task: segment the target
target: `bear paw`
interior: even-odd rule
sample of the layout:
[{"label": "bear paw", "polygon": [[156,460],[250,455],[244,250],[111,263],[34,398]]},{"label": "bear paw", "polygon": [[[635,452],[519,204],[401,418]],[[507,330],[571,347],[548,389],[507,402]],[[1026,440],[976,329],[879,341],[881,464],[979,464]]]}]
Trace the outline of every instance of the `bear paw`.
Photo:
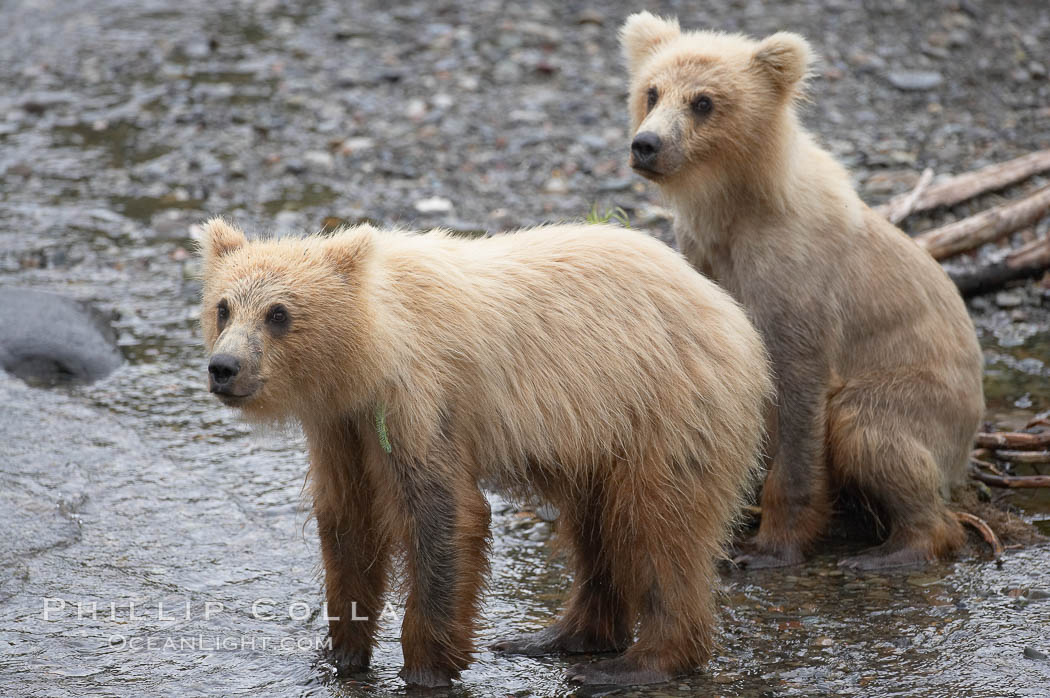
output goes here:
[{"label": "bear paw", "polygon": [[894,568],[923,566],[930,561],[925,549],[919,546],[892,546],[884,544],[869,549],[855,556],[844,558],[839,562],[839,566],[844,568],[858,571]]},{"label": "bear paw", "polygon": [[567,675],[570,681],[574,683],[588,685],[616,685],[623,686],[662,683],[672,680],[674,676],[669,672],[640,666],[634,661],[626,657],[617,658],[590,663],[576,664],[568,670]]},{"label": "bear paw", "polygon": [[762,569],[791,566],[801,564],[805,558],[800,548],[791,544],[772,545],[761,543],[753,539],[741,546],[739,550],[732,560],[733,564],[738,568],[755,569]]},{"label": "bear paw", "polygon": [[539,631],[501,640],[490,646],[492,650],[506,654],[530,656],[543,656],[559,654],[592,654],[623,651],[629,643],[629,639],[622,643],[602,642],[576,634],[566,633],[556,624]]},{"label": "bear paw", "polygon": [[410,686],[417,686],[427,688],[447,687],[451,686],[453,677],[449,672],[437,669],[421,667],[410,668],[406,666],[399,672],[399,676]]}]

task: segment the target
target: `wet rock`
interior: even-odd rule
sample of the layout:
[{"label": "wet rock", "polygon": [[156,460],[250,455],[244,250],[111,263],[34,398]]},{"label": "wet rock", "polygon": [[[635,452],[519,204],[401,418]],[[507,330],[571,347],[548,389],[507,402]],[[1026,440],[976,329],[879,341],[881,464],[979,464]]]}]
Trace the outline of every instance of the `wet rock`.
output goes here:
[{"label": "wet rock", "polygon": [[600,26],[604,23],[604,16],[600,11],[594,8],[586,8],[581,10],[577,17],[578,24],[583,25],[590,24]]},{"label": "wet rock", "polygon": [[1023,68],[1018,68],[1011,72],[1011,79],[1016,82],[1021,83],[1028,82],[1032,77],[1031,73],[1027,70]]},{"label": "wet rock", "polygon": [[23,96],[21,104],[21,108],[27,112],[34,115],[40,115],[47,111],[56,107],[61,106],[75,102],[77,98],[76,94],[72,92],[62,91],[38,91]]},{"label": "wet rock", "polygon": [[544,192],[555,194],[563,194],[569,192],[569,186],[564,177],[554,176],[549,179],[545,184],[543,188]]},{"label": "wet rock", "polygon": [[414,121],[419,121],[423,119],[427,111],[427,107],[425,101],[418,98],[410,100],[406,106],[405,111],[405,115],[410,119]]},{"label": "wet rock", "polygon": [[452,211],[453,205],[451,201],[445,198],[439,197],[431,197],[416,201],[413,206],[418,213],[429,214],[435,214],[448,213]]},{"label": "wet rock", "polygon": [[54,294],[15,288],[0,289],[0,365],[10,373],[32,383],[53,384],[68,382],[91,382],[106,376],[123,363],[123,358],[116,345],[113,331],[101,315],[89,307],[74,300]]},{"label": "wet rock", "polygon": [[324,172],[328,172],[334,169],[334,158],[329,152],[315,150],[313,151],[308,151],[303,154],[303,160],[309,168]]},{"label": "wet rock", "polygon": [[495,82],[506,84],[516,82],[520,80],[522,75],[522,70],[520,66],[510,61],[502,61],[495,66],[492,72],[492,78]]},{"label": "wet rock", "polygon": [[996,304],[1001,308],[1008,309],[1018,307],[1024,302],[1024,298],[1021,293],[1012,291],[1002,291],[996,294],[995,299]]},{"label": "wet rock", "polygon": [[886,68],[886,61],[881,57],[876,54],[862,51],[855,51],[849,55],[847,59],[851,66],[860,71],[869,72],[880,71]]},{"label": "wet rock", "polygon": [[337,147],[340,154],[345,155],[350,155],[355,153],[372,149],[375,145],[374,139],[366,137],[355,137],[348,138],[339,143]]},{"label": "wet rock", "polygon": [[916,71],[900,70],[887,73],[887,80],[896,88],[903,91],[922,91],[934,89],[942,84],[943,80],[942,73],[935,71]]}]

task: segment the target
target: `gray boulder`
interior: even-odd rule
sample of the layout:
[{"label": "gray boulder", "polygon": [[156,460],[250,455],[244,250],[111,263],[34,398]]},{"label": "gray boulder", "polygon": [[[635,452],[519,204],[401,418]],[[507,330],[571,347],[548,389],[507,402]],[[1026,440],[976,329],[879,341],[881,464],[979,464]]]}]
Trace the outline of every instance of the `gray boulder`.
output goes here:
[{"label": "gray boulder", "polygon": [[113,330],[101,315],[85,304],[56,294],[16,288],[0,288],[0,367],[30,383],[51,385],[66,382],[92,382],[107,375],[123,363],[123,358],[116,345]]}]

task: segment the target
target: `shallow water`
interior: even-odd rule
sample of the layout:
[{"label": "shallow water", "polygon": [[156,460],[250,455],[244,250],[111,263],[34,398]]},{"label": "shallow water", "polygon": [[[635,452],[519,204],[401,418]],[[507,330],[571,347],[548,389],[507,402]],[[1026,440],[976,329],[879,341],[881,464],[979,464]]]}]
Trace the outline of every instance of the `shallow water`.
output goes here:
[{"label": "shallow water", "polygon": [[[316,648],[324,639],[316,537],[301,493],[307,461],[297,432],[255,433],[206,395],[189,227],[209,212],[229,212],[267,228],[319,226],[326,216],[399,220],[408,206],[394,184],[367,203],[358,200],[354,168],[377,165],[389,184],[426,165],[395,148],[352,160],[344,187],[327,175],[322,156],[282,166],[325,140],[324,82],[310,83],[339,46],[328,32],[302,32],[338,13],[331,3],[240,3],[217,11],[208,4],[99,2],[92,13],[57,2],[5,2],[2,12],[15,23],[0,43],[0,78],[13,87],[0,97],[7,120],[0,123],[0,284],[53,290],[94,302],[114,319],[127,364],[102,383],[46,390],[0,376],[0,640],[0,694],[34,696],[100,694],[122,696],[157,694],[381,695],[402,693],[397,622],[386,622],[372,672],[363,682],[337,681]],[[715,660],[699,675],[646,691],[620,691],[618,695],[934,695],[975,697],[1047,695],[1050,663],[1034,653],[1050,654],[1050,549],[1010,550],[1001,569],[982,558],[884,576],[843,573],[829,554],[794,570],[723,575],[724,630]],[[551,553],[549,526],[493,496],[493,570],[480,644],[502,635],[540,627],[554,618],[566,586],[564,567]],[[985,334],[991,418],[1014,423],[1050,406],[1050,338],[1038,332],[1023,339]],[[483,650],[453,695],[566,695],[563,659],[503,658]],[[373,29],[393,42],[403,30],[454,42],[466,40],[420,19],[426,4],[408,3],[396,20],[376,19]],[[1050,533],[1050,496],[1034,491],[1013,499]],[[379,76],[353,102],[368,115],[372,100],[396,93],[395,79]]]}]

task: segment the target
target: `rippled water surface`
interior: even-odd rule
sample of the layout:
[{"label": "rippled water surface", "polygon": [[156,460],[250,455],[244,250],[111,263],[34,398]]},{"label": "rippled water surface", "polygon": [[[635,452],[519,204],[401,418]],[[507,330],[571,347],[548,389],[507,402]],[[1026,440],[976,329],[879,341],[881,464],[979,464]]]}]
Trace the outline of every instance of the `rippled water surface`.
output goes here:
[{"label": "rippled water surface", "polygon": [[[444,6],[433,19],[427,2],[364,8],[360,24],[333,3],[223,3],[99,2],[90,10],[59,1],[0,3],[0,170],[0,284],[58,291],[91,302],[113,317],[127,364],[92,386],[48,389],[0,378],[0,695],[379,695],[402,693],[397,620],[386,621],[371,673],[364,681],[337,681],[315,646],[324,639],[316,535],[301,494],[306,465],[302,437],[294,430],[255,433],[205,394],[190,227],[209,213],[224,212],[269,230],[320,227],[326,217],[455,224],[478,229],[501,222],[459,200],[450,220],[418,220],[412,207],[448,169],[434,122],[402,113],[417,95],[463,93],[463,100],[494,99],[466,83],[455,87],[404,77],[404,61],[426,61],[438,73],[481,73],[498,85],[504,76],[484,73],[504,49],[538,65],[552,37],[513,47],[476,37],[489,25],[516,36],[514,22],[538,15],[519,34],[536,37],[559,16],[481,2],[470,21]],[[794,570],[723,574],[724,630],[716,657],[702,674],[653,689],[618,695],[804,695],[1045,696],[1050,688],[1050,550],[1039,547],[1009,551],[1001,569],[979,556],[914,572],[857,575],[840,571],[830,553]],[[549,546],[550,525],[493,496],[493,570],[481,642],[551,621],[568,586],[564,568]],[[991,418],[1015,424],[1050,405],[1049,336],[1038,331],[1015,341],[985,332]],[[564,695],[563,659],[500,658],[483,649],[453,695]],[[517,178],[536,166],[522,132],[508,126],[510,146],[523,149],[520,170],[490,163],[488,175],[476,178],[477,197],[495,210],[505,195],[510,216],[524,217]],[[598,60],[598,76],[616,70],[613,28],[630,7],[624,4],[589,35],[610,58],[592,60],[584,49],[566,58],[580,68]],[[574,125],[617,122],[621,95],[611,88],[590,96],[610,112],[582,111]],[[1047,527],[1050,497],[1039,491],[1013,497],[1025,517]],[[583,215],[590,193],[552,197],[544,216]],[[483,149],[501,137],[492,126],[466,124],[459,136]],[[512,124],[530,123],[529,100],[518,93]],[[452,47],[448,66],[428,52],[433,45]],[[540,95],[539,81],[524,74],[522,93]]]}]

